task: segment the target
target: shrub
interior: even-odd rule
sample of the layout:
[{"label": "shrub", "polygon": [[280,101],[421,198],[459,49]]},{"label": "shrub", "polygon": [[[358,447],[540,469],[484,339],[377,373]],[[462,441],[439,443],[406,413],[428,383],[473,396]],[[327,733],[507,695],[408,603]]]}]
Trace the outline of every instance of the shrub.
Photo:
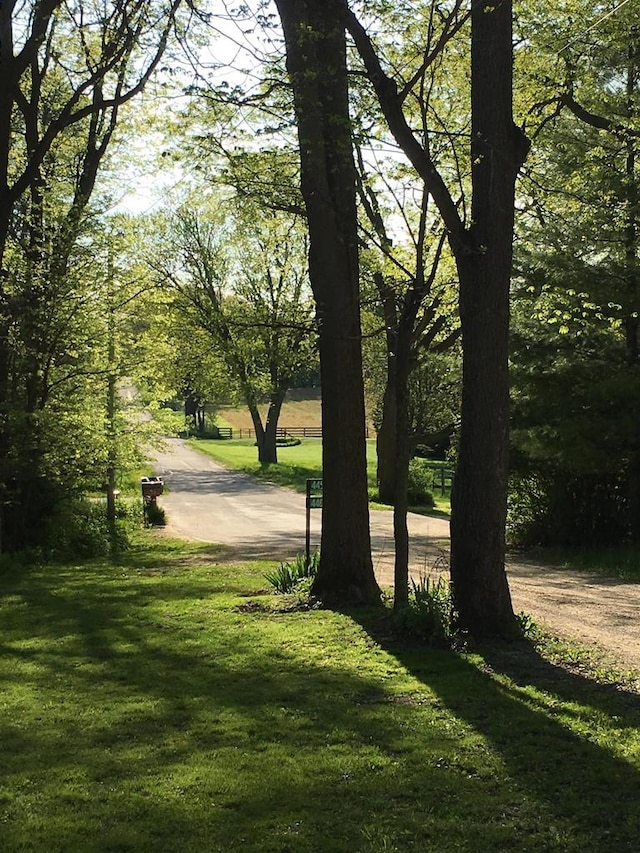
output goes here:
[{"label": "shrub", "polygon": [[432,486],[432,473],[430,469],[425,466],[422,460],[418,459],[411,459],[409,466],[408,489],[408,504],[413,505],[432,507],[434,506],[434,498],[431,490]]},{"label": "shrub", "polygon": [[[106,514],[106,504],[102,501],[79,500],[67,505],[63,506],[47,526],[42,547],[42,553],[46,560],[64,560],[76,558],[89,558],[105,556],[111,552],[112,542]],[[115,549],[120,552],[126,550],[129,545],[129,531],[140,524],[139,504],[120,500],[116,506]]]},{"label": "shrub", "polygon": [[455,636],[457,617],[454,606],[451,585],[443,576],[435,580],[422,576],[418,583],[412,580],[408,606],[394,615],[395,625],[403,632],[408,633],[434,645],[449,645]]},{"label": "shrub", "polygon": [[289,447],[300,446],[302,442],[300,438],[295,437],[291,436],[287,436],[283,437],[279,437],[275,440],[278,447]]},{"label": "shrub", "polygon": [[298,554],[293,561],[281,563],[277,571],[265,575],[265,579],[272,585],[277,593],[286,594],[294,592],[299,585],[307,583],[316,577],[320,558],[319,552],[315,552],[307,562],[305,554]]},{"label": "shrub", "polygon": [[516,615],[516,619],[521,636],[525,639],[534,638],[538,633],[538,628],[537,624],[531,615],[524,611],[521,611]]},{"label": "shrub", "polygon": [[166,515],[165,510],[154,501],[150,501],[145,504],[145,519],[147,526],[166,526]]}]

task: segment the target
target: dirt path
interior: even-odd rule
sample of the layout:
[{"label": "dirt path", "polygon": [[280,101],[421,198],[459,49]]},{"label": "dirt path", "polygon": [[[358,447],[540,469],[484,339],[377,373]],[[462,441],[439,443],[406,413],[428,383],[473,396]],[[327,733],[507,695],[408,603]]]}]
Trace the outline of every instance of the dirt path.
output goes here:
[{"label": "dirt path", "polygon": [[[156,472],[164,477],[170,491],[161,498],[169,519],[167,534],[200,541],[228,545],[230,558],[289,559],[305,548],[305,519],[304,496],[276,486],[257,483],[249,477],[226,469],[176,439],[169,439],[165,451],[156,453]],[[640,670],[640,586],[581,572],[556,569],[530,562],[510,560],[507,567],[514,608],[518,612],[522,610],[553,631],[586,644],[599,646],[615,658],[624,669]],[[446,519],[409,514],[412,576],[433,572],[447,560],[449,529]],[[393,548],[392,513],[372,510],[371,531],[374,566],[379,583],[384,586],[393,586]],[[312,514],[312,549],[318,545],[320,514],[316,510]]]}]

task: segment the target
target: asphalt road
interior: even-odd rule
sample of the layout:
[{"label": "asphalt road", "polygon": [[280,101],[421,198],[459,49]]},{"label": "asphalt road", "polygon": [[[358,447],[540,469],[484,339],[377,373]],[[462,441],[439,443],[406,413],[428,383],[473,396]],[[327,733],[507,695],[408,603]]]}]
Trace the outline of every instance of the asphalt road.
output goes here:
[{"label": "asphalt road", "polygon": [[[209,457],[199,453],[179,439],[168,439],[165,451],[154,453],[156,474],[162,476],[168,488],[161,501],[168,518],[167,532],[180,537],[226,545],[238,556],[271,559],[288,559],[305,550],[306,513],[304,495],[273,485],[258,482],[249,476],[224,468]],[[409,514],[408,522],[411,539],[411,564],[414,572],[429,571],[434,567],[444,548],[448,548],[449,524],[447,519]],[[392,513],[372,510],[370,527],[375,570],[381,583],[392,585],[393,549]],[[320,510],[311,510],[311,550],[319,546]]]},{"label": "asphalt road", "polygon": [[[169,535],[227,546],[229,559],[253,558],[288,559],[305,550],[305,496],[276,486],[256,482],[253,478],[224,468],[178,439],[168,439],[165,450],[156,454],[156,472],[164,478],[169,489],[160,500],[167,513]],[[586,644],[600,646],[627,668],[640,671],[640,585],[518,560],[508,560],[507,571],[515,612],[523,610],[550,629]],[[413,576],[439,573],[448,564],[449,526],[447,519],[409,514],[410,548],[410,569]],[[392,513],[372,510],[370,514],[373,562],[378,582],[383,586],[393,586],[393,546]],[[312,550],[319,545],[320,510],[312,510]]]}]

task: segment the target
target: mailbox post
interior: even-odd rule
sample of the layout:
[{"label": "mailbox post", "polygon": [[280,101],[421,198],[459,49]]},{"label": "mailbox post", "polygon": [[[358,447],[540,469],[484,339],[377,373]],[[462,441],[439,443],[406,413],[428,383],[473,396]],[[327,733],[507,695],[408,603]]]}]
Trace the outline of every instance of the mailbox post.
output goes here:
[{"label": "mailbox post", "polygon": [[141,487],[143,502],[143,510],[145,525],[148,521],[150,505],[156,505],[156,500],[163,492],[163,482],[161,477],[141,477]]}]

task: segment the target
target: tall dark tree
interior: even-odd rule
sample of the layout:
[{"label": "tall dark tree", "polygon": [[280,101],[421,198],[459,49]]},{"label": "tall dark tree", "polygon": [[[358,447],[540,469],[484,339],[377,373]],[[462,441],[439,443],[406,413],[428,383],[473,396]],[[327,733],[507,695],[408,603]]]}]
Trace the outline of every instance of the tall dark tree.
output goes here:
[{"label": "tall dark tree", "polygon": [[[509,388],[508,365],[509,303],[516,177],[528,151],[528,142],[512,118],[512,3],[474,0],[471,5],[471,84],[472,138],[470,154],[472,191],[471,220],[465,223],[428,147],[421,144],[404,113],[404,100],[422,77],[420,72],[402,90],[385,72],[371,39],[343,0],[344,22],[355,42],[391,132],[431,193],[446,227],[459,278],[463,357],[463,383],[459,459],[452,499],[451,540],[451,573],[460,619],[464,627],[477,636],[513,635],[516,627],[504,565],[509,433]],[[459,1],[450,9],[440,38],[420,64],[423,72],[464,23]]]},{"label": "tall dark tree", "polygon": [[287,53],[287,67],[293,88],[301,162],[301,187],[306,209],[310,239],[310,279],[317,308],[322,396],[324,498],[320,565],[313,592],[334,603],[379,601],[380,592],[373,573],[370,543],[366,465],[364,390],[363,386],[359,292],[359,269],[355,177],[351,138],[344,24],[337,0],[275,0],[283,27]]}]

